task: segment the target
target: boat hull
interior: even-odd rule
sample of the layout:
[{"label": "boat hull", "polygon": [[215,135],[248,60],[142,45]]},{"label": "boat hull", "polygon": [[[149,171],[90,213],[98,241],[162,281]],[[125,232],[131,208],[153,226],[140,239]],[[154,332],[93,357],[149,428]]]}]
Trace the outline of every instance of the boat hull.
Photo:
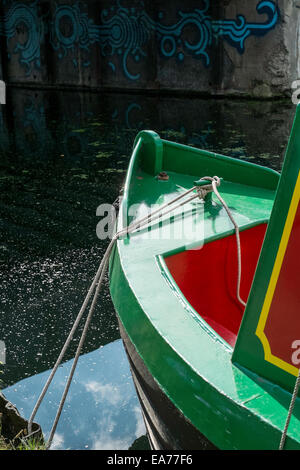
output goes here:
[{"label": "boat hull", "polygon": [[[141,403],[150,440],[154,449],[182,449],[267,450],[278,449],[291,400],[286,391],[265,380],[253,370],[242,367],[233,357],[244,313],[240,306],[235,316],[237,257],[235,231],[225,210],[213,194],[211,200],[187,201],[173,213],[160,215],[160,220],[118,239],[110,256],[110,292],[120,323],[121,333],[129,359],[136,387]],[[226,201],[240,233],[242,265],[247,267],[242,271],[241,294],[246,302],[249,291],[266,226],[269,222],[280,177],[276,172],[249,163],[162,140],[153,131],[143,131],[137,137],[127,174],[116,229],[120,234],[128,225],[147,218],[157,207],[164,208],[195,190],[196,178],[206,175],[216,175],[223,178],[219,193]],[[300,449],[298,421],[295,417],[291,422],[284,449]],[[163,169],[169,178],[163,181],[158,177]],[[257,350],[261,355],[261,348],[255,336]],[[232,301],[226,310],[224,299]],[[224,255],[220,264],[220,252]]]},{"label": "boat hull", "polygon": [[119,318],[118,318],[120,333],[128,359],[133,379],[137,394],[141,407],[149,441],[152,450],[216,450],[217,448],[202,434],[191,423],[174,405],[154,379],[128,336]]}]

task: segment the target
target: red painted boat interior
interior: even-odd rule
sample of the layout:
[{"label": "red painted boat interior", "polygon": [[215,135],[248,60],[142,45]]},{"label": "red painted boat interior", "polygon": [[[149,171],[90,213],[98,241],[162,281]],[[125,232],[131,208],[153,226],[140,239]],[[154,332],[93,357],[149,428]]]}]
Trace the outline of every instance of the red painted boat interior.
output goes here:
[{"label": "red painted boat interior", "polygon": [[[211,242],[198,249],[188,250],[166,257],[165,262],[172,276],[186,299],[204,320],[226,341],[234,347],[242,318],[244,309],[236,297],[237,276],[238,272],[236,238],[235,234]],[[266,230],[268,224],[262,224],[240,232],[242,267],[242,273],[240,294],[243,301],[247,301]]]}]

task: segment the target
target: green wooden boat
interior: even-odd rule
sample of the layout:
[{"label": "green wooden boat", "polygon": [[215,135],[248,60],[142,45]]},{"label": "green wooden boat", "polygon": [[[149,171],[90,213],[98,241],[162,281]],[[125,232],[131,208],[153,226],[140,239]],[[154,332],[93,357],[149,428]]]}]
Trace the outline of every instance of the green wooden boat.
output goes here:
[{"label": "green wooden boat", "polygon": [[[298,257],[300,246],[300,110],[298,106],[281,174],[261,166],[164,140],[152,131],[141,131],[135,140],[117,223],[118,231],[183,195],[188,190],[198,197],[181,205],[132,233],[119,237],[110,258],[110,289],[152,448],[157,449],[278,449],[284,434],[284,449],[300,449],[300,403],[297,397],[287,428],[287,417],[300,365],[300,291],[299,287],[300,271]],[[222,180],[218,189],[238,229],[238,234],[224,206],[213,191],[204,195],[197,190],[210,181],[206,177],[216,175]],[[238,238],[240,243],[241,272],[239,266]]]}]

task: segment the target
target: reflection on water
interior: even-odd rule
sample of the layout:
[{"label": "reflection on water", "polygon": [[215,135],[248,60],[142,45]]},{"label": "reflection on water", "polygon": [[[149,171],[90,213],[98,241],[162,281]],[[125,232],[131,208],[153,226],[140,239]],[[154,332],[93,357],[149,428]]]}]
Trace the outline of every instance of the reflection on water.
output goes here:
[{"label": "reflection on water", "polygon": [[[7,96],[7,105],[0,109],[0,357],[2,364],[1,385],[7,398],[14,403],[25,418],[29,417],[37,397],[66,339],[107,245],[108,240],[98,240],[96,234],[96,209],[100,204],[113,202],[118,196],[123,183],[135,136],[140,129],[153,129],[165,138],[255,162],[280,170],[295,108],[288,102],[256,102],[178,98],[151,96],[39,91],[35,90],[9,89]],[[95,312],[55,438],[54,447],[62,449],[129,448],[134,440],[146,434],[120,337],[106,279],[103,291]],[[83,325],[81,324],[36,418],[45,433],[49,432],[70,363],[74,355]]]},{"label": "reflection on water", "polygon": [[[145,433],[144,425],[139,406],[136,401],[134,389],[126,357],[121,340],[117,340],[94,351],[81,356],[79,360],[74,378],[55,434],[51,449],[55,450],[68,449],[90,450],[121,449],[126,450],[139,438]],[[4,393],[8,399],[16,405],[20,413],[24,416],[29,416],[49,373],[43,372],[28,379],[24,379],[5,389]],[[48,399],[43,402],[36,416],[36,420],[41,426],[46,438],[50,431],[72,362],[68,361],[58,369],[56,378],[48,392]]]}]

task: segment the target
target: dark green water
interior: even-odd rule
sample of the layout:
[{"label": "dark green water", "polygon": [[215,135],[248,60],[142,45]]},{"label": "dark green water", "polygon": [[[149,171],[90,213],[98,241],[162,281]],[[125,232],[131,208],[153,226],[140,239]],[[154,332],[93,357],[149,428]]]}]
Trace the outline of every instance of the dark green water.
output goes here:
[{"label": "dark green water", "polygon": [[[103,203],[112,203],[117,197],[123,183],[135,136],[140,129],[153,129],[165,138],[255,162],[280,171],[295,109],[290,102],[257,102],[160,97],[136,95],[38,91],[10,88],[6,105],[1,107],[0,122],[0,354],[2,362],[1,387],[5,395],[27,419],[66,339],[107,245],[108,241],[96,237],[96,208]],[[144,424],[118,329],[106,279],[105,286],[95,312],[53,443],[52,449],[129,449],[132,445],[147,448]],[[78,332],[35,419],[41,425],[46,438],[51,427],[82,328]],[[5,356],[1,350],[4,343],[6,348]]]}]

